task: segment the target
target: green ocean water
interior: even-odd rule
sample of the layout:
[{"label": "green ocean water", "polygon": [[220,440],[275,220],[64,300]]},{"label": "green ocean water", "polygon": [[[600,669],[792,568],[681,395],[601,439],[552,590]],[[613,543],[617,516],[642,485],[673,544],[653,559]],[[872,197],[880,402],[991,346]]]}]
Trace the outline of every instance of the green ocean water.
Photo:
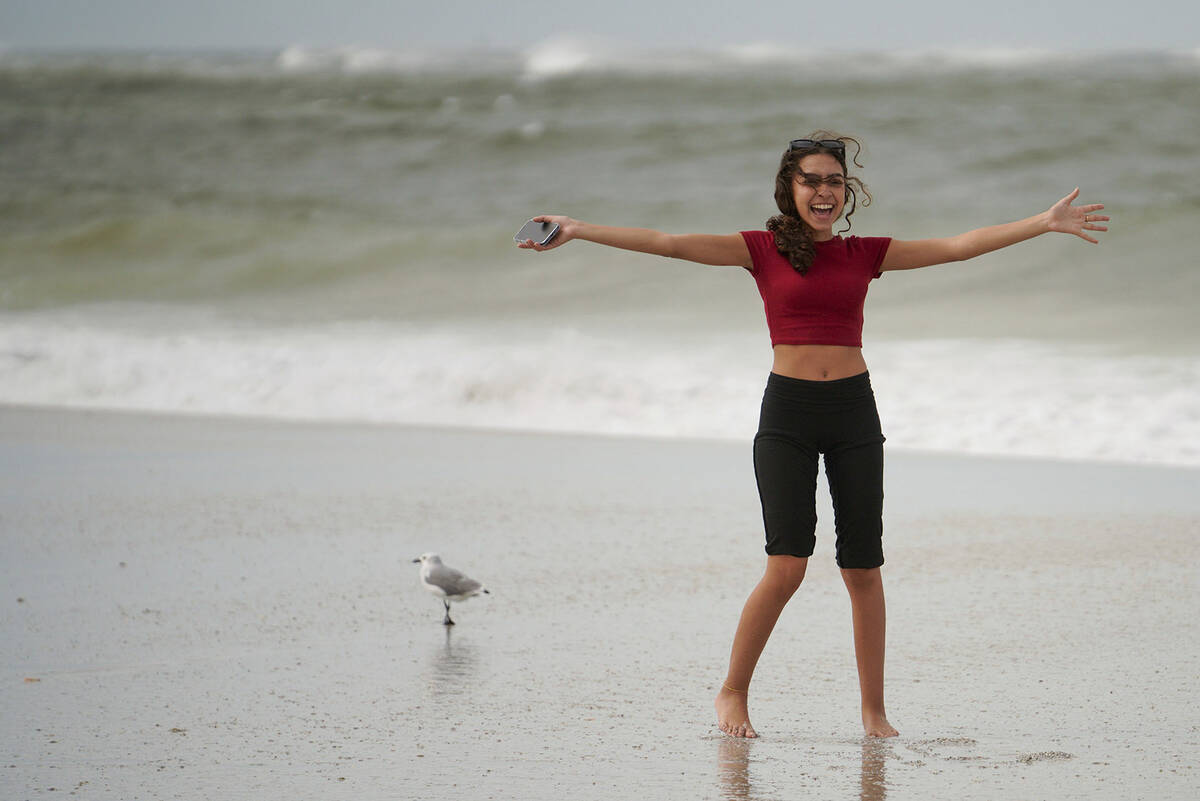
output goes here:
[{"label": "green ocean water", "polygon": [[[858,135],[867,145],[861,172],[877,201],[856,215],[852,231],[909,238],[941,235],[1037,212],[1079,184],[1086,199],[1108,204],[1115,229],[1102,249],[1037,246],[986,274],[985,288],[1011,295],[1018,280],[1034,293],[1080,283],[1061,261],[1088,261],[1088,297],[1161,308],[1196,290],[1194,223],[1200,203],[1200,61],[1166,54],[1010,57],[1007,62],[851,55],[815,62],[765,55],[758,61],[702,53],[623,61],[620,54],[562,51],[494,55],[481,61],[429,57],[380,63],[306,51],[236,56],[66,55],[0,57],[0,274],[3,309],[26,309],[113,300],[218,304],[248,296],[268,309],[294,293],[335,291],[337,316],[378,315],[378,289],[400,302],[399,314],[428,309],[427,299],[472,283],[507,315],[529,313],[512,278],[530,263],[504,247],[506,236],[533,213],[553,211],[599,222],[719,232],[759,227],[772,212],[771,185],[782,142],[821,126]],[[623,261],[619,255],[565,253],[566,277]],[[586,282],[580,304],[627,301],[598,296]],[[656,281],[616,266],[622,284]],[[476,298],[467,290],[460,313]]]}]

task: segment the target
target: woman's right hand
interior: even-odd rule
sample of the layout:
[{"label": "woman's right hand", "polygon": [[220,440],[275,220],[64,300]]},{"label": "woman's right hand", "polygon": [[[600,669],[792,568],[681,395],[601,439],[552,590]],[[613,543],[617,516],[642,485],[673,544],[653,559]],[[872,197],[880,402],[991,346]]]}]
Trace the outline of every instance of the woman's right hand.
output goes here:
[{"label": "woman's right hand", "polygon": [[518,247],[525,249],[532,249],[539,252],[553,249],[562,245],[574,238],[579,225],[578,221],[564,215],[539,215],[531,219],[536,222],[548,222],[559,226],[558,231],[550,242],[544,245],[535,244],[531,239],[518,243]]}]

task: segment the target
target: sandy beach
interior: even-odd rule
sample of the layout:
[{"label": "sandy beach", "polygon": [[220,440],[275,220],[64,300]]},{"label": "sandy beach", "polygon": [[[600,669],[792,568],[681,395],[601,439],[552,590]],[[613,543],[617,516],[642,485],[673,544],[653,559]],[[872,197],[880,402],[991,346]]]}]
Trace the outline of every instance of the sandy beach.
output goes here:
[{"label": "sandy beach", "polygon": [[[614,438],[357,425],[313,424],[0,407],[0,631],[3,647],[0,796],[10,799],[74,796],[83,798],[862,799],[1186,799],[1200,783],[1199,470],[888,452],[884,574],[889,604],[888,703],[901,737],[880,743],[861,738],[847,598],[833,562],[831,516],[822,479],[818,547],[804,585],[782,617],[755,676],[750,709],[761,740],[733,741],[716,732],[711,706],[740,607],[762,567],[761,529],[748,443]],[[441,603],[421,589],[412,558],[429,550],[484,582],[492,593],[454,607],[455,627],[443,627]]]}]

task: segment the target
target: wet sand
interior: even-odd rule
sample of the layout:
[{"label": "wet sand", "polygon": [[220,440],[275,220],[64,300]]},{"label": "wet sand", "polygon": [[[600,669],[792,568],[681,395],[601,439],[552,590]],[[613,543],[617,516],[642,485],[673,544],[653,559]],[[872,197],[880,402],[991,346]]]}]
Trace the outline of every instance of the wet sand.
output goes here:
[{"label": "wet sand", "polygon": [[[833,563],[831,516],[823,485],[818,547],[804,585],[782,617],[752,686],[751,713],[762,739],[736,742],[717,733],[711,707],[741,604],[762,570],[761,528],[747,444],[161,417],[0,407],[0,683],[0,797],[109,799],[227,797],[283,798],[662,799],[1185,799],[1200,785],[1200,582],[1200,471],[889,452],[884,572],[889,604],[888,702],[900,738],[884,742],[861,738],[847,598]],[[443,627],[441,603],[420,588],[412,558],[428,550],[486,583],[493,593],[454,607],[455,627]]]}]

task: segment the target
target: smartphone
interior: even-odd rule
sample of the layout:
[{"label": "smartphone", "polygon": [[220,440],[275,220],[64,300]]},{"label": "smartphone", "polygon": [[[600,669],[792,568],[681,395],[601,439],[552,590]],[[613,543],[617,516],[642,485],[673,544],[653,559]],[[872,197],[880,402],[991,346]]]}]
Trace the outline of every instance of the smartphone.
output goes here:
[{"label": "smartphone", "polygon": [[559,228],[557,224],[546,222],[537,222],[529,219],[514,236],[514,242],[523,243],[527,240],[531,240],[538,245],[545,245],[551,241],[558,232]]}]

